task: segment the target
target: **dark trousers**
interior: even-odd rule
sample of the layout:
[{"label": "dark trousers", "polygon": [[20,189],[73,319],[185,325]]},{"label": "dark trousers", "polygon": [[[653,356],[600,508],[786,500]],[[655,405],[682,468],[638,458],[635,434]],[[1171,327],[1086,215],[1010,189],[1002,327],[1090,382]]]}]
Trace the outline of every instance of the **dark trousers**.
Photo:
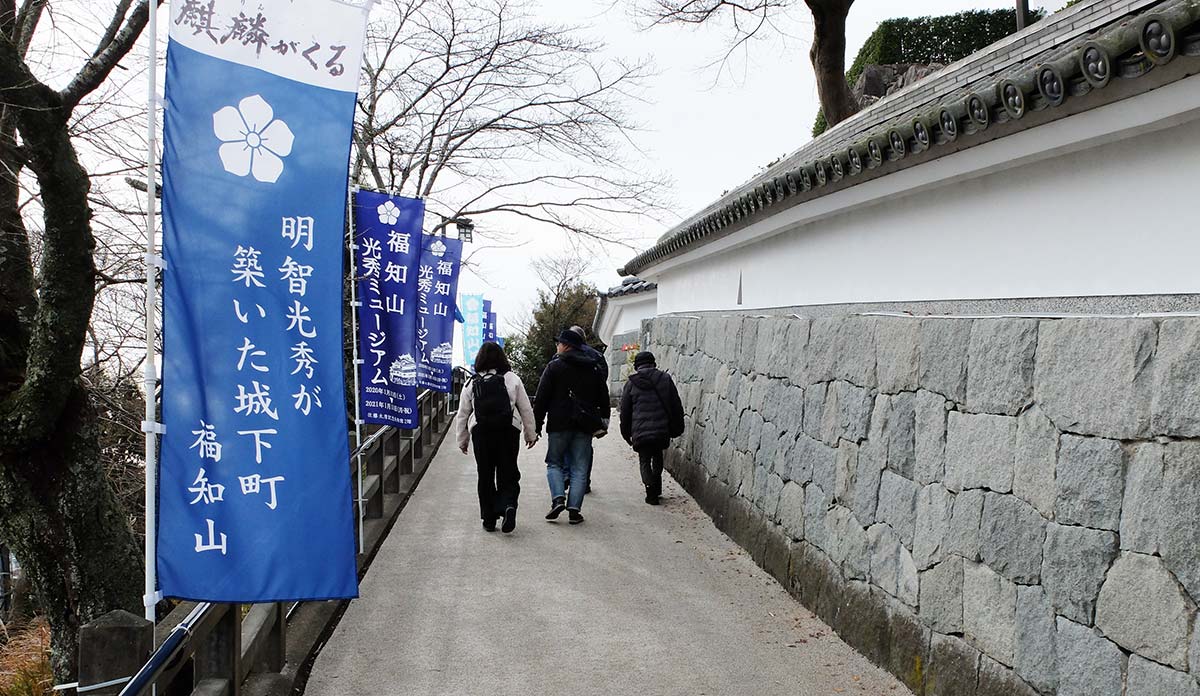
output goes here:
[{"label": "dark trousers", "polygon": [[647,490],[647,495],[659,497],[662,490],[662,474],[664,466],[664,449],[647,449],[639,451],[640,466],[642,480]]},{"label": "dark trousers", "polygon": [[492,520],[503,515],[506,508],[518,506],[520,473],[517,463],[520,441],[520,431],[512,427],[498,428],[484,428],[477,426],[472,431],[472,440],[478,473],[478,494],[482,520]]}]

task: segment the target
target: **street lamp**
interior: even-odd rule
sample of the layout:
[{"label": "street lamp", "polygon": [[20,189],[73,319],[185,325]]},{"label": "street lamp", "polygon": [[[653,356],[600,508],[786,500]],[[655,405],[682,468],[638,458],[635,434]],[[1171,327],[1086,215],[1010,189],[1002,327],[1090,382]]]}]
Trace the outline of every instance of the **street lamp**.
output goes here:
[{"label": "street lamp", "polygon": [[438,213],[434,213],[440,217],[442,222],[434,229],[434,234],[445,234],[445,229],[452,224],[456,226],[459,239],[465,243],[471,243],[473,240],[473,231],[475,227],[473,221],[465,217],[457,217],[449,218]]},{"label": "street lamp", "polygon": [[455,224],[458,232],[458,238],[465,243],[471,243],[473,240],[473,232],[475,225],[469,218],[459,217],[448,221]]}]

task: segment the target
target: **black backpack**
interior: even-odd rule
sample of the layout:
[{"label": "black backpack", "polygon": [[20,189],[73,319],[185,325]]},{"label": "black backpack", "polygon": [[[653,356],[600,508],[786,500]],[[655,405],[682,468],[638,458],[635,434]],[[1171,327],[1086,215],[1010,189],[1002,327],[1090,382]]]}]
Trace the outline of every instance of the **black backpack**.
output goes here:
[{"label": "black backpack", "polygon": [[499,374],[483,374],[474,376],[472,383],[472,391],[476,424],[488,428],[512,427],[512,407],[505,383],[504,376]]}]

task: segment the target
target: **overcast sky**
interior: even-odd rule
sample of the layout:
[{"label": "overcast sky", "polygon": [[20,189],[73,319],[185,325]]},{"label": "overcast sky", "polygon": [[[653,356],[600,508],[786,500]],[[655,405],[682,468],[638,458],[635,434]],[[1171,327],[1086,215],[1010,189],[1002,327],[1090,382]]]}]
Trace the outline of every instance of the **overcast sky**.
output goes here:
[{"label": "overcast sky", "polygon": [[[642,151],[632,158],[644,160],[645,171],[665,171],[673,178],[671,206],[675,221],[689,216],[779,157],[792,152],[808,140],[819,102],[808,54],[812,22],[802,2],[778,22],[778,29],[733,55],[722,67],[713,65],[727,51],[728,35],[724,28],[658,27],[645,31],[625,9],[628,0],[541,0],[540,15],[548,21],[582,27],[586,35],[604,41],[613,57],[651,58],[657,74],[646,83],[645,102],[633,105],[633,117],[644,129],[633,136]],[[528,269],[529,260],[567,248],[563,234],[551,229],[538,229],[523,233],[523,248],[491,251],[476,256],[481,274],[466,273],[461,282],[461,293],[483,292],[496,303],[502,336],[531,307],[538,286]],[[1012,7],[1003,0],[857,0],[849,16],[847,65],[880,21],[899,16],[941,15],[967,9]],[[621,282],[615,270],[636,253],[626,248],[613,247],[602,252],[589,279],[602,289]],[[647,220],[637,231],[643,249],[670,226]],[[1054,11],[1066,0],[1032,1],[1031,6]]]}]

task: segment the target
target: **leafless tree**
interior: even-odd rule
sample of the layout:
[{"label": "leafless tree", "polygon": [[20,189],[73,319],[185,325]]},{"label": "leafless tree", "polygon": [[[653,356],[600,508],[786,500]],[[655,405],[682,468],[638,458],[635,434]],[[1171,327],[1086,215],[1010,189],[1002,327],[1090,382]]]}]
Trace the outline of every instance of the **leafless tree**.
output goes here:
[{"label": "leafless tree", "polygon": [[[135,539],[99,455],[99,419],[80,366],[96,299],[98,254],[92,194],[93,174],[81,158],[74,127],[87,107],[82,104],[104,84],[133,48],[147,22],[148,0],[114,0],[104,3],[39,0],[0,0],[0,305],[0,537],[14,550],[32,579],[40,605],[51,621],[55,674],[68,681],[74,673],[78,626],[111,608],[139,609],[141,590],[141,558]],[[68,18],[54,10],[68,6],[92,31],[80,34],[58,23]],[[96,39],[85,47],[82,36]]]},{"label": "leafless tree", "polygon": [[[816,78],[819,98],[826,121],[831,126],[853,115],[859,108],[845,79],[846,19],[854,0],[804,0],[814,19],[814,33],[810,56]],[[639,10],[654,24],[704,25],[727,19],[733,28],[732,47],[737,48],[768,27],[772,16],[792,6],[795,0],[646,0]]]},{"label": "leafless tree", "polygon": [[528,16],[519,0],[392,0],[379,10],[369,31],[357,125],[353,174],[356,182],[427,199],[427,209],[442,217],[435,229],[466,216],[480,222],[483,234],[503,240],[508,230],[500,220],[549,224],[577,235],[605,241],[622,241],[622,219],[657,211],[663,187],[662,179],[631,169],[619,154],[632,146],[628,133],[635,129],[625,106],[637,97],[648,65],[600,59],[601,45],[581,39],[573,29],[547,25]]}]

